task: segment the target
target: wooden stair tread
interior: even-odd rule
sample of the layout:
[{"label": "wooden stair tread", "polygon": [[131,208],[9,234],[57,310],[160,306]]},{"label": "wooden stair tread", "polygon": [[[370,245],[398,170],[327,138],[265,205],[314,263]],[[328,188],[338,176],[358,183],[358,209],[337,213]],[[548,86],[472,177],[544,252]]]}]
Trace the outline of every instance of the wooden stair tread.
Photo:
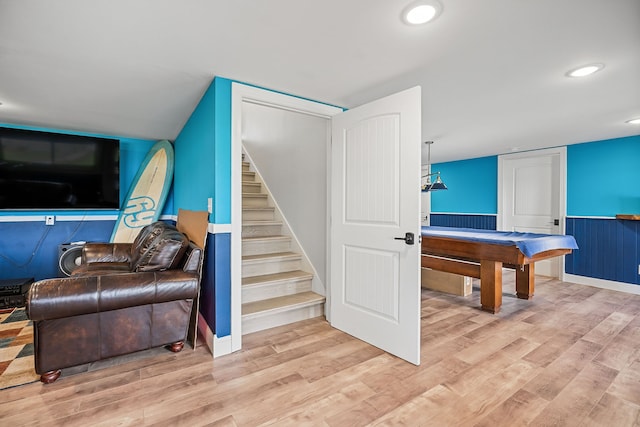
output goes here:
[{"label": "wooden stair tread", "polygon": [[282,259],[290,258],[291,259],[297,259],[302,257],[299,253],[291,252],[278,252],[276,253],[271,253],[255,255],[250,255],[242,256],[242,262],[249,261],[254,261]]},{"label": "wooden stair tread", "polygon": [[244,198],[265,198],[265,199],[269,196],[265,193],[244,193],[243,191],[242,196]]},{"label": "wooden stair tread", "polygon": [[267,207],[243,207],[242,210],[245,211],[273,211],[276,209],[273,207],[265,206]]},{"label": "wooden stair tread", "polygon": [[291,237],[283,235],[277,235],[275,236],[258,236],[244,237],[243,236],[242,241],[252,242],[259,241],[270,241],[283,240],[283,241],[287,240],[291,240]]},{"label": "wooden stair tread", "polygon": [[287,309],[292,309],[322,303],[325,301],[325,297],[314,292],[308,291],[309,292],[304,292],[265,300],[242,304],[242,313],[243,317],[251,315],[258,315],[265,314],[276,311],[283,311]]},{"label": "wooden stair tread", "polygon": [[280,282],[284,282],[294,280],[309,280],[313,278],[313,274],[311,273],[300,270],[277,273],[248,277],[242,279],[242,286],[249,286],[259,284],[272,284]]},{"label": "wooden stair tread", "polygon": [[243,221],[243,227],[258,226],[270,225],[274,225],[281,226],[283,222],[271,220],[246,220],[248,221]]}]

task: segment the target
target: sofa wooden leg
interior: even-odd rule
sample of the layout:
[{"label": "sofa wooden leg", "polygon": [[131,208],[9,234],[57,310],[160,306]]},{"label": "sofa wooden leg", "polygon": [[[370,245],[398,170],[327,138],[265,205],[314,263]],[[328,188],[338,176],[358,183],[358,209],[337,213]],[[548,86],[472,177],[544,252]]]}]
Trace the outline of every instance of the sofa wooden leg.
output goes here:
[{"label": "sofa wooden leg", "polygon": [[184,342],[180,341],[180,342],[173,343],[168,346],[169,350],[173,352],[179,352],[183,349],[184,345]]},{"label": "sofa wooden leg", "polygon": [[55,371],[50,371],[43,373],[40,377],[40,381],[45,384],[49,384],[52,383],[58,379],[61,374],[61,370],[53,370]]}]

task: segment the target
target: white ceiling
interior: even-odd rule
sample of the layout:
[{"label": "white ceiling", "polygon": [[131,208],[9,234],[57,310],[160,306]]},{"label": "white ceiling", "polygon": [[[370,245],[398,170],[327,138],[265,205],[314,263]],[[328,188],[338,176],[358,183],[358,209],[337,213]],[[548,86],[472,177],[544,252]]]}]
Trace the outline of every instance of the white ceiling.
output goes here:
[{"label": "white ceiling", "polygon": [[[445,10],[435,22],[419,27],[409,27],[400,20],[400,12],[412,0],[134,0],[0,0],[0,122],[150,139],[175,138],[214,76],[224,77],[344,107],[353,107],[415,85],[422,86],[423,140],[433,140],[432,161],[441,162],[640,134],[640,126],[623,123],[640,115],[640,0],[441,0]],[[570,68],[594,62],[605,63],[604,70],[586,79],[570,79],[564,76]]]}]

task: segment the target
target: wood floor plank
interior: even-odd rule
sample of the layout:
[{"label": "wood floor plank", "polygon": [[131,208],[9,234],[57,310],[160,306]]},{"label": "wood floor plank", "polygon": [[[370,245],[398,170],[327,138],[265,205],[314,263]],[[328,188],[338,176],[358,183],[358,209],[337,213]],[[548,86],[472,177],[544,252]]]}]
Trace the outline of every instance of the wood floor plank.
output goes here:
[{"label": "wood floor plank", "polygon": [[636,426],[640,425],[640,406],[618,398],[606,392],[602,398],[585,419],[583,426],[588,427],[613,426]]},{"label": "wood floor plank", "polygon": [[568,332],[561,330],[557,330],[549,339],[528,354],[524,356],[524,359],[537,364],[540,366],[547,366],[555,360],[569,348],[575,344],[581,337],[579,334]]},{"label": "wood floor plank", "polygon": [[475,427],[490,427],[504,425],[508,419],[509,426],[527,426],[547,405],[548,401],[537,395],[529,392],[521,388],[513,394],[490,412],[473,425]]},{"label": "wood floor plank", "polygon": [[581,371],[586,365],[590,363],[601,350],[602,346],[588,341],[580,340],[547,366],[546,369],[524,386],[523,389],[539,396],[549,401],[553,400]]},{"label": "wood floor plank", "polygon": [[640,406],[640,360],[636,360],[636,361],[620,372],[611,385],[608,390],[608,393],[634,404]]},{"label": "wood floor plank", "polygon": [[463,402],[459,395],[445,386],[439,385],[420,395],[415,397],[373,422],[372,426],[395,425],[399,426],[432,425],[457,425],[460,414],[466,411],[463,403],[459,405],[454,415],[447,404],[442,402],[454,401]]},{"label": "wood floor plank", "polygon": [[583,421],[601,399],[608,388],[618,374],[616,370],[591,362],[545,407],[541,414],[532,421],[531,426],[565,425],[570,426],[583,426]]},{"label": "wood floor plank", "polygon": [[640,346],[638,342],[619,335],[612,340],[598,355],[595,359],[597,362],[614,369],[621,370],[625,369],[640,357]]},{"label": "wood floor plank", "polygon": [[612,312],[609,316],[583,336],[582,339],[603,345],[611,341],[633,320],[634,316],[628,314],[617,312]]}]

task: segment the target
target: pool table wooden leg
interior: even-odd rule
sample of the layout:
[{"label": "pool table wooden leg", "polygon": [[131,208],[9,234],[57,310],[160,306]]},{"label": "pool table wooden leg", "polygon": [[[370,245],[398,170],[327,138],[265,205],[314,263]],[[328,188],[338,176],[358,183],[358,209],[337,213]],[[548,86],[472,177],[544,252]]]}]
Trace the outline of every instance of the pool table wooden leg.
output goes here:
[{"label": "pool table wooden leg", "polygon": [[490,261],[482,260],[480,264],[480,274],[481,306],[482,310],[490,312],[495,314],[499,312],[502,304],[502,263],[497,261]]},{"label": "pool table wooden leg", "polygon": [[528,300],[533,298],[535,289],[535,285],[534,264],[527,264],[516,269],[516,293],[518,298]]}]

